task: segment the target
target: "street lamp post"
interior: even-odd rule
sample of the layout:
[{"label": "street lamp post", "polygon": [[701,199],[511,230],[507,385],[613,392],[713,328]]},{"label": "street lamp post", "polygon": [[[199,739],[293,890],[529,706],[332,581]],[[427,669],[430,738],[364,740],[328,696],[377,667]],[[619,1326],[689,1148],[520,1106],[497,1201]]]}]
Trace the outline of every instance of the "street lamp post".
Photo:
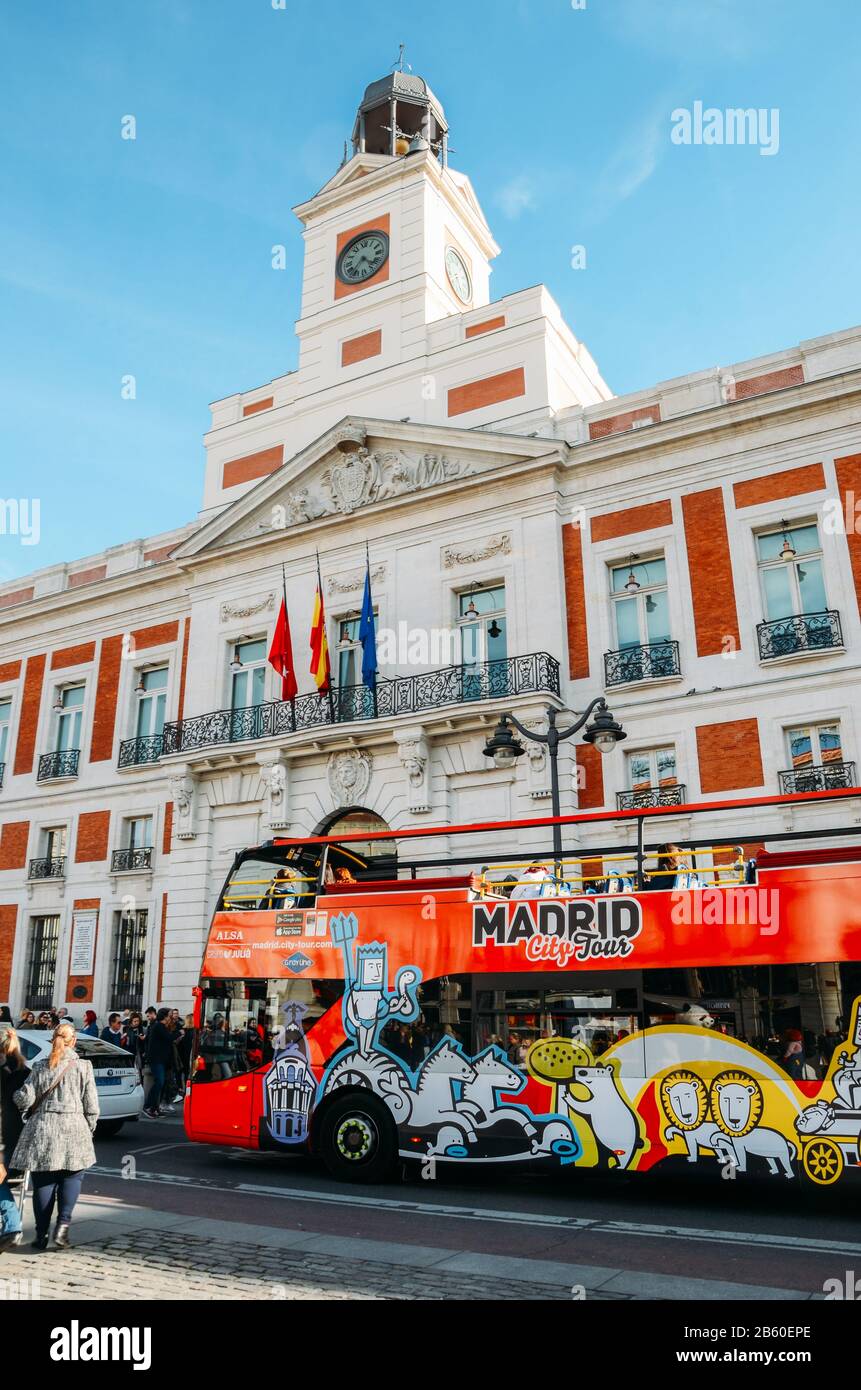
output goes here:
[{"label": "street lamp post", "polygon": [[558,748],[560,743],[572,737],[586,726],[594,711],[596,715],[583,734],[584,741],[594,745],[604,755],[627,736],[623,728],[613,717],[603,697],[596,697],[575,723],[564,729],[558,727],[556,722],[557,710],[552,706],[547,705],[548,729],[547,734],[528,729],[511,712],[501,715],[493,735],[482,752],[500,768],[511,768],[526,750],[511,730],[511,726],[526,738],[547,745],[550,761],[552,814],[555,819],[553,826],[553,852],[557,877],[562,855],[562,835],[558,818],[561,814],[558,769]]}]

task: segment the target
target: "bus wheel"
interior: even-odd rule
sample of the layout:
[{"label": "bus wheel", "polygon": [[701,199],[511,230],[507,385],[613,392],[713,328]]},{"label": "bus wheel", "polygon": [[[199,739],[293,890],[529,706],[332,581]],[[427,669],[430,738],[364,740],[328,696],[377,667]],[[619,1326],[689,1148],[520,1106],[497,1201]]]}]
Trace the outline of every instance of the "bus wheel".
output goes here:
[{"label": "bus wheel", "polygon": [[381,1183],[391,1176],[396,1158],[396,1136],[394,1123],[387,1106],[374,1095],[353,1094],[333,1098],[322,1119],[318,1147],[319,1154],[331,1175],[343,1181]]},{"label": "bus wheel", "polygon": [[838,1145],[828,1138],[818,1138],[810,1141],[805,1148],[803,1158],[804,1172],[810,1180],[819,1185],[831,1185],[841,1176],[844,1166],[843,1155]]}]

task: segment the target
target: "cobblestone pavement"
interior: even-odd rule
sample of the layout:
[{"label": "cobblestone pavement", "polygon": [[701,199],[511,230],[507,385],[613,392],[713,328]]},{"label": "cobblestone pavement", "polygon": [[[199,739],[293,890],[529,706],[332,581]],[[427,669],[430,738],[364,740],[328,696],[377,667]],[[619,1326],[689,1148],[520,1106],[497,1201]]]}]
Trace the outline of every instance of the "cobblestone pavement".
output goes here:
[{"label": "cobblestone pavement", "polygon": [[[140,1229],[65,1251],[32,1252],[24,1245],[0,1259],[0,1297],[51,1300],[322,1300],[572,1300],[572,1290],[561,1285],[462,1275],[360,1259],[349,1260],[268,1246],[215,1240],[186,1233]],[[589,1300],[625,1297],[589,1291]]]}]

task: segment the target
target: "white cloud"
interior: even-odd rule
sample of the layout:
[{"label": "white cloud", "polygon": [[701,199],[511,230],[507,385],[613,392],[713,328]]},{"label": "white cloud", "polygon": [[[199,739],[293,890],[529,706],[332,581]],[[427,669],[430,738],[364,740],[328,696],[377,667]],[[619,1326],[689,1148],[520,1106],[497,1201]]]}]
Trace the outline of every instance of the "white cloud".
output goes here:
[{"label": "white cloud", "polygon": [[594,218],[599,219],[605,216],[615,207],[629,198],[651,178],[657,169],[662,148],[666,140],[667,114],[662,110],[652,114],[627,133],[608,159],[590,201],[590,210]]},{"label": "white cloud", "polygon": [[518,175],[507,182],[495,195],[494,201],[502,210],[504,216],[510,220],[516,220],[523,212],[534,210],[537,205],[537,191],[533,182],[527,175]]}]

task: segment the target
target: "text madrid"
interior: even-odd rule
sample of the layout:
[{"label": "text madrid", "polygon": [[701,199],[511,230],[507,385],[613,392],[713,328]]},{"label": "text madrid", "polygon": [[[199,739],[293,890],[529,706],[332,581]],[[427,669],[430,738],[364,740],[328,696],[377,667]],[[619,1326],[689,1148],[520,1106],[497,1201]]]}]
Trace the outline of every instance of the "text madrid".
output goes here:
[{"label": "text madrid", "polygon": [[634,941],[642,929],[641,906],[636,900],[618,897],[607,899],[573,899],[566,902],[537,900],[519,902],[511,913],[508,903],[474,905],[473,910],[473,946],[480,946],[491,943],[501,947],[517,946],[524,941],[526,958],[535,961],[544,961],[563,966],[571,959],[582,961],[599,958],[623,958],[632,954]]}]

